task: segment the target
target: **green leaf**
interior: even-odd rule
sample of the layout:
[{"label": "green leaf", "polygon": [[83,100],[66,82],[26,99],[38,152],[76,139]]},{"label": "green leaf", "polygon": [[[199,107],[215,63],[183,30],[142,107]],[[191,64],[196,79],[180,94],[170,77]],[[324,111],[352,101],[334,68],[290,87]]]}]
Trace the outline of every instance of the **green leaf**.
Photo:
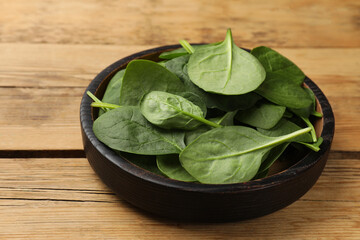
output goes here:
[{"label": "green leaf", "polygon": [[291,143],[284,143],[275,147],[270,150],[269,154],[261,165],[259,169],[257,174],[260,176],[259,174],[262,173],[266,172],[267,173],[269,168],[273,165],[275,161],[279,158],[289,145]]},{"label": "green leaf", "polygon": [[231,111],[233,112],[228,112],[221,117],[219,117],[208,119],[211,121],[215,122],[217,124],[225,126],[230,126],[234,125],[234,118],[237,113],[237,111]]},{"label": "green leaf", "polygon": [[240,109],[246,109],[254,105],[261,97],[261,96],[252,92],[240,95],[223,95],[211,93],[206,92],[194,84],[190,79],[187,72],[187,63],[189,59],[190,55],[186,55],[176,58],[172,59],[165,64],[166,68],[172,72],[180,78],[184,83],[187,92],[191,92],[197,95],[205,101],[207,108],[216,108],[226,112],[235,110]]},{"label": "green leaf", "polygon": [[[108,84],[103,97],[102,100],[102,102],[113,104],[119,104],[120,96],[120,90],[124,74],[125,74],[125,69],[121,69],[123,70],[118,71],[112,78]],[[101,108],[99,111],[99,116],[103,114],[104,112]]]},{"label": "green leaf", "polygon": [[157,91],[153,91],[145,95],[141,103],[140,110],[143,115],[147,120],[153,124],[162,128],[169,129],[183,129],[188,130],[193,129],[204,123],[210,126],[215,127],[221,127],[218,125],[205,119],[201,108],[194,104],[190,101],[180,96],[165,92]]},{"label": "green leaf", "polygon": [[138,106],[143,96],[152,91],[161,91],[173,93],[181,92],[185,92],[185,87],[181,80],[174,74],[165,68],[158,64],[154,62],[147,60],[132,60],[127,66],[120,92],[120,105],[125,106]]},{"label": "green leaf", "polygon": [[295,64],[277,52],[267,47],[257,47],[250,52],[259,60],[266,70],[266,79],[255,92],[274,103],[291,108],[301,108],[308,107],[312,102],[312,100],[302,85],[305,75]]},{"label": "green leaf", "polygon": [[242,123],[244,123],[254,127],[257,127],[265,129],[269,129],[275,126],[280,120],[284,114],[286,107],[281,106],[272,104],[264,101],[261,101],[256,104],[252,108],[245,110],[241,111],[240,110],[236,116],[236,119]]},{"label": "green leaf", "polygon": [[261,63],[267,73],[272,73],[279,74],[290,81],[295,82],[298,86],[302,84],[305,78],[305,75],[299,67],[298,67],[291,61],[279,53],[272,49],[264,46],[260,46],[252,49],[251,54],[255,56]]},{"label": "green leaf", "polygon": [[93,126],[93,130],[97,138],[112,149],[136,154],[149,155],[158,155],[178,153],[185,147],[184,140],[184,132],[176,131],[167,131],[150,124],[142,115],[138,107],[126,106],[106,112],[95,120]]},{"label": "green leaf", "polygon": [[270,149],[282,143],[289,142],[294,138],[310,131],[310,127],[287,135],[279,137],[269,137],[262,134],[251,128],[240,126],[227,126],[222,128],[216,128],[204,133],[197,138],[180,153],[180,161],[183,167],[195,178],[202,183],[216,184],[244,182],[253,178],[256,174],[264,157]]},{"label": "green leaf", "polygon": [[312,102],[304,88],[297,84],[293,82],[289,81],[281,75],[276,73],[267,73],[266,79],[263,83],[255,92],[272,102],[279,105],[285,106],[289,108],[301,108],[308,107]]},{"label": "green leaf", "polygon": [[190,57],[188,64],[188,73],[191,80],[194,84],[206,91],[216,93],[227,95],[236,95],[248,93],[254,90],[264,81],[266,73],[264,69],[258,60],[248,52],[237,47],[233,42],[230,28],[229,29],[223,42],[214,46],[206,46],[195,51]]},{"label": "green leaf", "polygon": [[175,154],[171,154],[173,155],[165,155],[157,156],[156,159],[158,168],[163,174],[172,179],[179,180],[179,181],[192,182],[196,181],[196,179],[191,176],[182,166],[180,163],[179,159],[179,155]]}]

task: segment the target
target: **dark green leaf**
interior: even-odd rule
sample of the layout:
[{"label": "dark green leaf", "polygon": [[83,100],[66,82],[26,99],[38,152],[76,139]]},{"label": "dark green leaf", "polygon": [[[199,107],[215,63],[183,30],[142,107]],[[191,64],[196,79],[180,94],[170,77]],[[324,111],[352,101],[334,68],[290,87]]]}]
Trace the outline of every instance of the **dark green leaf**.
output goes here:
[{"label": "dark green leaf", "polygon": [[[107,86],[106,90],[102,99],[102,102],[114,104],[117,104],[118,106],[120,99],[120,90],[124,74],[125,73],[125,69],[122,69],[114,75]],[[99,109],[99,116],[103,114],[105,112],[101,109]]]},{"label": "dark green leaf", "polygon": [[163,91],[171,93],[183,92],[185,91],[185,87],[181,80],[174,74],[165,68],[158,64],[154,62],[147,60],[133,60],[128,64],[123,80],[120,93],[120,106],[138,106],[143,96],[152,91]]},{"label": "dark green leaf", "polygon": [[102,115],[94,121],[93,130],[97,138],[102,142],[111,148],[120,151],[138,154],[149,155],[158,155],[178,153],[185,147],[184,140],[184,132],[176,131],[167,131],[156,127],[148,122],[142,115],[138,107],[125,106],[123,107],[114,109]]},{"label": "dark green leaf", "polygon": [[262,101],[255,104],[252,108],[245,110],[241,111],[240,110],[236,116],[236,119],[240,122],[250,125],[250,126],[257,127],[265,129],[269,129],[275,126],[280,120],[284,114],[286,108],[282,106],[272,104],[268,102]]},{"label": "dark green leaf", "polygon": [[165,155],[157,156],[156,159],[158,168],[163,174],[172,179],[179,180],[179,181],[192,182],[196,181],[196,179],[191,176],[182,166],[180,163],[179,159],[179,155],[175,154],[171,154],[173,155]]}]

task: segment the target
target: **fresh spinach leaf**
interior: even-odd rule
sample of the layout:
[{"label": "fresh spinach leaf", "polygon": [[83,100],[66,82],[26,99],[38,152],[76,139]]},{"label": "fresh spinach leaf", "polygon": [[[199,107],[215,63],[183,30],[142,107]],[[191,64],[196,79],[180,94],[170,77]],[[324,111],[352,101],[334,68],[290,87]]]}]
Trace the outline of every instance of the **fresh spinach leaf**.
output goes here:
[{"label": "fresh spinach leaf", "polygon": [[204,114],[199,106],[195,105],[190,101],[180,96],[165,92],[157,91],[153,91],[143,97],[140,108],[141,112],[146,119],[153,124],[162,128],[169,129],[183,129],[188,130],[193,129],[197,127],[202,124],[206,124],[213,127],[221,127],[221,126],[205,119]]},{"label": "fresh spinach leaf", "polygon": [[256,104],[251,108],[246,110],[239,111],[235,118],[240,122],[247,124],[251,126],[265,129],[269,129],[275,126],[280,120],[283,116],[286,109],[286,107],[281,106],[270,103],[265,101],[261,101]]},{"label": "fresh spinach leaf", "polygon": [[165,155],[157,156],[156,159],[157,164],[158,168],[163,174],[172,179],[179,180],[179,181],[192,182],[196,181],[196,179],[191,176],[182,166],[180,163],[179,159],[179,155],[175,154],[171,154],[173,155]]},{"label": "fresh spinach leaf", "polygon": [[189,59],[190,55],[185,55],[168,61],[165,65],[168,70],[172,72],[180,78],[184,83],[187,92],[191,92],[197,95],[203,99],[206,104],[207,108],[216,108],[225,111],[233,111],[239,109],[245,109],[249,108],[255,104],[262,97],[257,94],[253,92],[248,93],[240,95],[223,95],[206,92],[194,84],[190,79],[187,72],[187,63]]},{"label": "fresh spinach leaf", "polygon": [[298,86],[302,84],[305,78],[305,75],[299,67],[298,67],[291,61],[279,53],[272,49],[264,46],[260,46],[252,49],[251,54],[255,56],[261,63],[265,69],[266,73],[270,73],[268,72],[279,74],[290,81],[295,82]]},{"label": "fresh spinach leaf", "polygon": [[163,91],[171,93],[183,92],[185,91],[185,87],[181,80],[174,74],[165,68],[158,64],[154,62],[147,60],[132,60],[127,66],[126,71],[124,75],[122,84],[120,92],[120,106],[138,106],[143,96],[152,91]]},{"label": "fresh spinach leaf", "polygon": [[304,108],[309,106],[312,102],[308,95],[302,86],[289,81],[281,75],[277,73],[267,73],[265,81],[261,85],[260,87],[255,90],[255,92],[272,102],[276,104],[290,108]]},{"label": "fresh spinach leaf", "polygon": [[194,104],[200,108],[203,113],[204,116],[206,116],[207,112],[207,107],[205,103],[200,96],[196,95],[195,93],[189,92],[182,92],[184,93],[179,93],[179,97],[180,96],[186,99]]},{"label": "fresh spinach leaf", "polygon": [[107,112],[95,120],[93,126],[93,130],[97,138],[102,142],[111,148],[117,150],[136,154],[149,155],[158,155],[178,153],[185,147],[184,140],[184,132],[172,130],[171,132],[157,127],[148,122],[142,115],[138,107],[130,106],[124,106]]},{"label": "fresh spinach leaf", "polygon": [[266,70],[266,80],[257,88],[255,92],[272,102],[290,108],[304,108],[309,106],[312,102],[312,100],[302,85],[305,77],[304,73],[293,63],[289,60],[277,52],[267,47],[257,47],[250,52],[259,60]]},{"label": "fresh spinach leaf", "polygon": [[269,152],[269,154],[261,165],[259,169],[257,174],[260,174],[265,172],[267,173],[269,168],[273,165],[276,160],[280,157],[289,145],[291,143],[284,143],[272,148]]},{"label": "fresh spinach leaf", "polygon": [[223,42],[214,46],[209,46],[209,45],[195,51],[190,57],[188,64],[188,73],[191,80],[196,85],[206,91],[216,93],[227,95],[236,95],[248,93],[254,90],[264,81],[266,73],[262,65],[256,58],[246,51],[239,48],[234,44],[232,37],[231,30],[229,29]]},{"label": "fresh spinach leaf", "polygon": [[233,112],[228,112],[221,117],[214,118],[208,119],[211,121],[216,123],[217,124],[225,126],[230,126],[234,125],[234,118],[238,111],[231,111]]},{"label": "fresh spinach leaf", "polygon": [[[125,69],[121,69],[123,70],[118,71],[112,78],[108,84],[103,97],[102,100],[102,102],[114,104],[119,104],[120,96],[120,90],[123,78],[125,71]],[[103,114],[105,112],[101,109],[99,109],[99,116]]]},{"label": "fresh spinach leaf", "polygon": [[292,139],[310,131],[310,128],[306,128],[284,136],[278,137],[269,137],[262,134],[251,128],[240,126],[227,126],[222,128],[216,128],[204,133],[197,138],[180,153],[180,161],[183,167],[195,178],[202,183],[216,184],[244,182],[253,178],[256,174],[264,157],[271,148],[283,143],[292,141]]}]

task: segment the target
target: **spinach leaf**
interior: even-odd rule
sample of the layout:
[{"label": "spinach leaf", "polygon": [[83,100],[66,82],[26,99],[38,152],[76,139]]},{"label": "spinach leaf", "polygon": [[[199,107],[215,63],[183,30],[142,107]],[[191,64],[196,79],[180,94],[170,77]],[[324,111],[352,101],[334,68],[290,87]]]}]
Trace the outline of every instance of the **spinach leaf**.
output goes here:
[{"label": "spinach leaf", "polygon": [[311,99],[306,92],[303,87],[293,82],[287,81],[289,80],[285,78],[281,74],[268,72],[265,80],[259,88],[255,90],[255,92],[272,102],[290,108],[302,108],[307,107],[312,103]]},{"label": "spinach leaf", "polygon": [[269,137],[262,134],[251,128],[240,126],[228,126],[221,128],[216,128],[204,133],[197,138],[180,153],[180,161],[183,167],[195,178],[202,183],[216,184],[244,182],[253,178],[256,174],[264,157],[271,148],[283,143],[292,141],[292,139],[305,133],[311,130],[309,128],[303,129],[287,135],[279,137]]},{"label": "spinach leaf", "polygon": [[180,96],[165,92],[157,91],[153,91],[143,97],[140,108],[141,112],[146,119],[153,124],[162,128],[169,129],[183,129],[187,130],[196,128],[203,123],[213,127],[221,127],[221,126],[205,119],[204,114],[199,107],[186,99]]},{"label": "spinach leaf", "polygon": [[196,181],[196,179],[191,176],[182,166],[180,163],[179,159],[179,155],[175,154],[171,154],[173,155],[165,155],[157,156],[156,159],[157,164],[158,168],[163,174],[172,179],[179,180],[179,181],[192,182]]},{"label": "spinach leaf", "polygon": [[97,138],[106,145],[115,150],[144,155],[158,155],[178,153],[185,147],[184,140],[184,132],[176,131],[167,131],[156,127],[148,122],[142,115],[138,107],[128,106],[124,106],[107,112],[95,120],[93,126],[93,130]]},{"label": "spinach leaf", "polygon": [[[118,71],[112,78],[108,84],[103,97],[102,100],[102,102],[114,104],[119,104],[120,94],[120,90],[124,74],[125,74],[125,69],[121,69],[123,70]],[[99,116],[103,114],[104,112],[101,108],[99,111]]]},{"label": "spinach leaf", "polygon": [[264,81],[266,73],[260,62],[248,52],[237,47],[233,42],[231,30],[229,29],[223,42],[214,46],[209,45],[195,51],[190,57],[188,64],[188,73],[191,80],[196,85],[206,91],[216,93],[227,95],[236,95],[248,93],[254,90]]},{"label": "spinach leaf", "polygon": [[211,121],[215,122],[217,124],[225,126],[230,126],[234,125],[234,118],[237,113],[237,111],[231,111],[233,112],[228,112],[221,117],[214,118],[208,119]]},{"label": "spinach leaf", "polygon": [[252,108],[245,110],[241,111],[240,110],[236,116],[236,119],[240,122],[247,124],[254,127],[257,127],[265,129],[269,129],[275,126],[280,120],[284,114],[286,107],[281,106],[272,104],[268,102],[262,101],[256,104]]},{"label": "spinach leaf", "polygon": [[266,71],[266,79],[256,90],[256,92],[273,103],[291,108],[304,108],[309,106],[312,102],[311,98],[302,86],[303,81],[305,77],[304,73],[293,63],[289,60],[277,52],[269,48],[261,46],[253,49],[251,52],[261,63],[264,67]]},{"label": "spinach leaf", "polygon": [[258,171],[257,175],[261,174],[262,173],[268,172],[268,170],[273,164],[283,153],[289,145],[291,143],[284,143],[272,148],[269,152],[269,154],[261,165]]},{"label": "spinach leaf", "polygon": [[179,93],[179,97],[180,96],[191,102],[200,108],[203,113],[204,116],[206,116],[207,112],[207,107],[205,103],[200,96],[196,95],[195,93],[189,92],[182,92],[184,93]]},{"label": "spinach leaf", "polygon": [[185,136],[184,141],[186,146],[187,146],[191,143],[197,138],[204,133],[212,129],[207,125],[202,125],[197,128],[193,130],[190,130],[185,132]]},{"label": "spinach leaf", "polygon": [[187,65],[190,55],[185,55],[168,61],[165,65],[168,70],[172,72],[180,78],[184,83],[187,92],[191,92],[197,95],[203,99],[206,104],[207,108],[216,108],[227,112],[232,111],[239,109],[246,109],[254,105],[261,97],[253,92],[248,93],[240,95],[223,95],[206,92],[194,84],[190,79],[187,72]]},{"label": "spinach leaf", "polygon": [[185,91],[185,87],[181,80],[174,74],[165,68],[158,64],[154,62],[147,60],[132,60],[127,66],[120,92],[120,106],[138,106],[143,96],[152,91],[163,91],[172,93],[183,92]]},{"label": "spinach leaf", "polygon": [[311,135],[314,143],[315,142],[317,141],[317,138],[314,126],[312,124],[309,119],[310,114],[311,115],[314,115],[320,117],[322,116],[322,114],[317,112],[315,108],[316,108],[316,102],[314,93],[310,90],[310,89],[306,88],[305,89],[312,100],[312,105],[311,103],[308,107],[299,109],[289,109],[298,116],[305,122],[307,126],[311,127],[312,131],[311,130]]},{"label": "spinach leaf", "polygon": [[[207,125],[202,125],[195,129],[190,131],[186,131],[185,134],[185,145],[187,146],[202,134],[212,129]],[[234,112],[228,112],[222,116],[221,117],[211,118],[209,120],[217,124],[225,126],[230,126],[234,125],[234,116],[236,115],[237,111],[232,111]]]}]

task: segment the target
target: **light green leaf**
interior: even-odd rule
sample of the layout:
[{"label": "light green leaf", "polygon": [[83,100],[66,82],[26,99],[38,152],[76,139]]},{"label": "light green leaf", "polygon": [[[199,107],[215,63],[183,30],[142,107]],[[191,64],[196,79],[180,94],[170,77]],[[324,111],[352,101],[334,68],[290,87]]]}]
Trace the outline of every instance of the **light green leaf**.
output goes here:
[{"label": "light green leaf", "polygon": [[254,90],[264,81],[266,73],[262,65],[256,58],[246,51],[241,49],[234,44],[232,39],[231,30],[229,29],[223,42],[214,46],[207,46],[197,50],[191,55],[188,64],[188,73],[191,80],[194,84],[206,91],[216,93],[227,95],[236,95],[248,93]]},{"label": "light green leaf", "polygon": [[291,142],[294,138],[310,131],[310,127],[287,135],[279,137],[269,137],[262,134],[251,128],[240,126],[227,126],[222,128],[216,128],[204,133],[197,138],[180,153],[180,161],[183,167],[195,178],[202,183],[216,184],[244,182],[253,178],[256,174],[264,157],[266,157],[267,152],[272,148],[286,142]]}]

